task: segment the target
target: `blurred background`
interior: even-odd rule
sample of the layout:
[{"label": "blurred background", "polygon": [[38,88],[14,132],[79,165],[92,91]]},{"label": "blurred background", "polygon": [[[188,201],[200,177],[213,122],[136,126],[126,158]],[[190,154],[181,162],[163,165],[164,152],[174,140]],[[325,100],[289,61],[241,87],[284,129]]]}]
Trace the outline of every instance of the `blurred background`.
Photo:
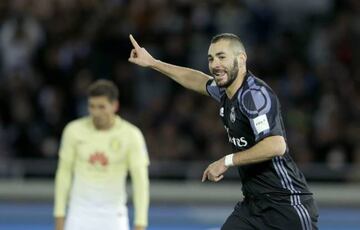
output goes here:
[{"label": "blurred background", "polygon": [[[212,186],[199,184],[201,175],[206,165],[230,152],[226,134],[218,116],[218,104],[213,100],[186,90],[157,72],[132,65],[127,61],[131,48],[128,36],[131,32],[139,43],[157,58],[170,63],[192,67],[208,73],[207,50],[211,38],[218,33],[229,32],[239,35],[247,48],[249,70],[267,82],[278,94],[286,127],[291,155],[305,174],[319,201],[322,229],[360,229],[360,114],[360,0],[272,0],[108,0],[0,0],[0,201],[0,229],[30,229],[35,220],[39,220],[33,229],[51,229],[52,189],[61,132],[68,121],[87,114],[86,88],[94,79],[104,78],[114,80],[122,93],[120,115],[141,128],[146,138],[151,160],[150,173],[152,181],[152,218],[155,223],[160,223],[166,213],[175,213],[180,219],[175,218],[170,227],[153,227],[153,229],[203,229],[220,226],[240,196],[240,187],[235,170],[229,171],[224,182]],[[188,226],[175,228],[187,218],[177,212],[189,213],[187,204],[191,204],[192,216],[211,217],[192,228]],[[218,211],[224,209],[223,215],[212,215],[209,210]],[[214,203],[212,208],[200,207]],[[24,225],[15,225],[16,220]]]}]

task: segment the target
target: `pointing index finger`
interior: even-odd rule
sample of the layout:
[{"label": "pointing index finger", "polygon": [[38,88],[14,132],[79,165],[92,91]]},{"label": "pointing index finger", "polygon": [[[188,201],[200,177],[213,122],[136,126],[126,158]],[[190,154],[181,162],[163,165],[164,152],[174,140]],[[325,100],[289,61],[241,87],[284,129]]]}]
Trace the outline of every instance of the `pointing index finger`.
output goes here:
[{"label": "pointing index finger", "polygon": [[203,182],[205,182],[207,178],[208,168],[203,172],[202,181]]},{"label": "pointing index finger", "polygon": [[140,49],[141,48],[137,42],[132,35],[131,33],[129,36],[131,42],[135,49]]}]

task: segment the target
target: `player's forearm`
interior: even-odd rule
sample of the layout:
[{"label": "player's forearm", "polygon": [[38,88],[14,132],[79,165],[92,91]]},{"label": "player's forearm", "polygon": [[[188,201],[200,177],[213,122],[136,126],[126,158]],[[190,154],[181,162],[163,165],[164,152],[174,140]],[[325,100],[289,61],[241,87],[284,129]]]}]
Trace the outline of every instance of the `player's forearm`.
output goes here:
[{"label": "player's forearm", "polygon": [[178,66],[163,62],[159,60],[154,60],[153,65],[151,65],[152,68],[166,75],[184,87],[203,94],[207,95],[206,90],[206,84],[209,79],[211,79],[211,77],[200,71],[195,70],[190,68]]},{"label": "player's forearm", "polygon": [[55,180],[54,211],[54,216],[57,217],[61,217],[65,216],[66,205],[68,200],[69,193],[72,179],[71,168],[71,167],[70,163],[66,162],[62,161],[64,162],[60,162],[57,170]]},{"label": "player's forearm", "polygon": [[264,161],[271,159],[276,156],[280,156],[284,154],[286,150],[286,144],[284,138],[281,136],[271,136],[264,139],[249,149],[247,150],[234,153],[233,157],[233,161],[234,165],[244,165],[261,162]]},{"label": "player's forearm", "polygon": [[149,185],[148,170],[147,166],[143,166],[145,167],[140,167],[131,170],[131,177],[133,189],[133,199],[135,211],[134,225],[137,226],[141,226],[146,227],[148,224],[148,219],[149,197]]}]

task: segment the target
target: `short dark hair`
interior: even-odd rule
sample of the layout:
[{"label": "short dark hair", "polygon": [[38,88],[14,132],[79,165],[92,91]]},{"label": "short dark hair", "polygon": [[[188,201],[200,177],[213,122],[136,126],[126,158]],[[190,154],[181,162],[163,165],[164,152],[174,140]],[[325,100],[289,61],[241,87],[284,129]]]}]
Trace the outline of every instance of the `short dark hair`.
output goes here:
[{"label": "short dark hair", "polygon": [[87,93],[88,97],[104,96],[108,98],[111,102],[112,101],[118,100],[119,94],[119,90],[117,86],[111,81],[110,80],[100,79],[101,80],[97,80],[90,85]]},{"label": "short dark hair", "polygon": [[228,40],[237,41],[241,43],[242,43],[242,42],[238,36],[234,34],[230,33],[221,33],[216,35],[212,38],[211,43],[215,43],[221,40]]},{"label": "short dark hair", "polygon": [[214,36],[211,40],[211,44],[217,43],[218,41],[222,40],[226,40],[230,41],[230,43],[234,49],[235,53],[243,52],[246,53],[245,48],[242,41],[241,40],[237,35],[230,33],[222,33]]}]

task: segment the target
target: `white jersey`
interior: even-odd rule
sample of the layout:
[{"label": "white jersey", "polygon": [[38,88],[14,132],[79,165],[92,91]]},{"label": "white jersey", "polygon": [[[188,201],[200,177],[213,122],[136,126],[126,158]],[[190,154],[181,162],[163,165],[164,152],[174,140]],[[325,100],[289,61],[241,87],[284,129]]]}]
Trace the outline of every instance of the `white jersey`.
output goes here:
[{"label": "white jersey", "polygon": [[[117,116],[114,127],[105,131],[95,129],[89,116],[72,122],[64,130],[59,156],[59,165],[56,177],[56,186],[54,216],[64,216],[68,205],[68,211],[66,223],[66,230],[85,229],[93,229],[96,221],[98,229],[126,229],[123,227],[114,227],[121,223],[128,226],[126,202],[126,181],[127,173],[130,172],[134,188],[135,218],[135,224],[147,226],[148,194],[148,188],[147,168],[149,161],[144,139],[139,129]],[[75,229],[80,223],[83,227]]]}]

